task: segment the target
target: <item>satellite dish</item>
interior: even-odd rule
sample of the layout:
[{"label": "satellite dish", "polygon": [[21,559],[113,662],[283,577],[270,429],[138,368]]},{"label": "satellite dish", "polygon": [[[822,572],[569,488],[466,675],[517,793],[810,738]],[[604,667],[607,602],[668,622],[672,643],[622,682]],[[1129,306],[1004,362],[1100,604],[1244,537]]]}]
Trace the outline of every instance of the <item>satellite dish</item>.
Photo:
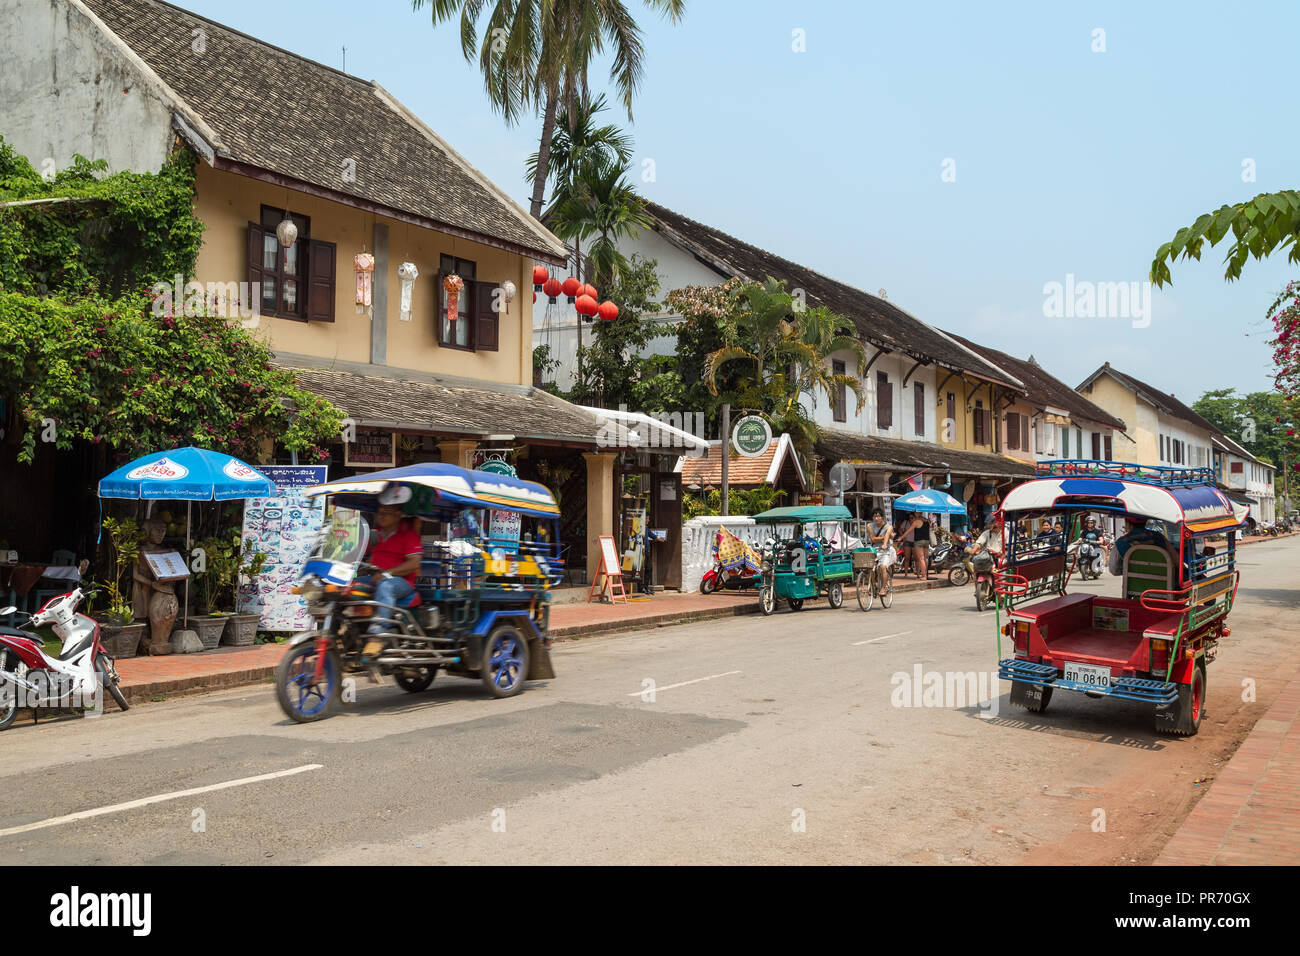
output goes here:
[{"label": "satellite dish", "polygon": [[831,467],[828,474],[827,485],[831,492],[837,497],[842,495],[845,491],[853,489],[856,485],[857,481],[856,469],[851,465],[841,461]]}]

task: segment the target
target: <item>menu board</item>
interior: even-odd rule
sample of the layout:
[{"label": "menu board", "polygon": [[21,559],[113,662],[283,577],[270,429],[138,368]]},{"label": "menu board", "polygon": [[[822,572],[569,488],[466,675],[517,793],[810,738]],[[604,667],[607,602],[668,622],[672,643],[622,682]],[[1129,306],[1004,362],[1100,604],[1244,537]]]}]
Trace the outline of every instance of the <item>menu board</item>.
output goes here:
[{"label": "menu board", "polygon": [[175,551],[145,553],[144,557],[155,579],[159,581],[176,581],[186,579],[189,575],[189,571],[179,553]]},{"label": "menu board", "polygon": [[345,459],[344,464],[349,467],[378,468],[396,467],[396,435],[392,431],[361,428],[356,428],[354,442],[344,442]]},{"label": "menu board", "polygon": [[507,541],[518,542],[521,533],[522,515],[518,512],[498,510],[491,510],[489,538],[495,543],[503,543]]},{"label": "menu board", "polygon": [[259,470],[276,484],[275,496],[246,499],[242,541],[266,556],[262,572],[256,579],[239,586],[239,612],[260,615],[259,631],[298,631],[310,628],[312,621],[304,601],[289,591],[297,581],[302,565],[311,552],[323,522],[325,497],[308,498],[303,494],[306,488],[326,481],[327,466],[294,466],[258,465]]}]

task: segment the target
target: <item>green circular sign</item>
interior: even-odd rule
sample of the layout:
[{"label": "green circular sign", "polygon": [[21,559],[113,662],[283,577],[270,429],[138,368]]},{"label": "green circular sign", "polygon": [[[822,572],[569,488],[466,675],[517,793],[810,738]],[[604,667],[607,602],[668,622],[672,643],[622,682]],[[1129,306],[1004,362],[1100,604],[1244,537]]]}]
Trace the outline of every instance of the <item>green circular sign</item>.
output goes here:
[{"label": "green circular sign", "polygon": [[513,477],[517,477],[517,471],[514,466],[503,460],[498,458],[490,458],[480,464],[476,470]]},{"label": "green circular sign", "polygon": [[732,434],[732,442],[738,454],[744,457],[757,457],[763,454],[768,448],[772,439],[771,428],[763,418],[754,415],[741,418],[736,422]]}]

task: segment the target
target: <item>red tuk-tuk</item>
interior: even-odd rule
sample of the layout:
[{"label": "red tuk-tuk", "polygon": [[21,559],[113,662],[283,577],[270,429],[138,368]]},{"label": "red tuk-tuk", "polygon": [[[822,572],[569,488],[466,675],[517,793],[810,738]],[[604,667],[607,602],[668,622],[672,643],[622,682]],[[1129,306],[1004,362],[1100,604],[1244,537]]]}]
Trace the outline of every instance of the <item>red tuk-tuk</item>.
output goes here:
[{"label": "red tuk-tuk", "polygon": [[[1215,659],[1219,641],[1231,632],[1226,624],[1240,578],[1235,566],[1235,535],[1246,513],[1217,489],[1211,469],[1159,468],[1109,461],[1068,460],[1039,463],[1037,477],[1013,489],[1001,504],[1007,560],[996,576],[999,676],[1012,682],[1010,702],[1033,712],[1045,711],[1055,689],[1155,704],[1154,723],[1158,732],[1189,736],[1197,733],[1204,711],[1207,666]],[[1068,591],[1067,549],[1072,528],[1087,514],[1122,516],[1129,530],[1115,541],[1122,584],[1118,598]],[[1064,533],[1033,533],[1042,517],[1063,518]],[[1014,656],[1002,659],[1002,637],[1010,638]]]}]

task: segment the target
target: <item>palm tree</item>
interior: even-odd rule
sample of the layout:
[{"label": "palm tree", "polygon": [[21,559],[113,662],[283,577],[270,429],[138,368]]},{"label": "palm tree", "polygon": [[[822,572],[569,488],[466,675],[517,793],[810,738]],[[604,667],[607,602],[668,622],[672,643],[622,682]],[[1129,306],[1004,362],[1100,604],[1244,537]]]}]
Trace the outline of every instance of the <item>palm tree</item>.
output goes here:
[{"label": "palm tree", "polygon": [[[614,55],[609,75],[631,121],[632,102],[643,75],[644,52],[640,29],[623,0],[494,0],[480,38],[477,25],[490,0],[413,0],[413,10],[429,7],[434,25],[459,16],[462,53],[470,63],[477,58],[489,97],[508,124],[514,124],[526,110],[542,110],[543,123],[533,178],[534,187],[530,210],[535,219],[541,216],[545,185],[550,177],[550,154],[557,113],[561,100],[570,116],[575,114],[578,101],[588,102],[588,70],[592,60],[610,46]],[[659,11],[675,23],[682,18],[686,0],[643,0],[651,8]]]},{"label": "palm tree", "polygon": [[[626,163],[631,160],[633,138],[613,124],[596,125],[596,115],[609,109],[603,93],[588,101],[578,100],[571,111],[567,107],[559,113],[550,146],[549,177],[555,183],[554,202],[562,202],[572,194],[572,185],[579,176],[584,166],[615,161]],[[534,153],[527,159],[526,176],[529,182],[534,182],[538,172],[539,153]]]},{"label": "palm tree", "polygon": [[[847,320],[823,306],[804,310],[799,317],[800,340],[815,354],[815,361],[799,366],[796,387],[798,392],[813,395],[820,389],[834,402],[836,390],[841,386],[853,392],[857,400],[856,412],[860,413],[866,401],[866,394],[860,378],[866,373],[866,350],[861,341],[848,330]],[[832,368],[830,357],[837,352],[849,352],[857,359],[856,374],[831,374]]]},{"label": "palm tree", "polygon": [[568,194],[552,208],[551,227],[559,237],[576,243],[589,240],[586,256],[593,269],[595,286],[606,289],[627,266],[627,261],[618,248],[618,240],[637,235],[640,229],[649,228],[650,223],[644,212],[644,203],[626,178],[628,164],[614,159],[582,164],[566,190]]}]

